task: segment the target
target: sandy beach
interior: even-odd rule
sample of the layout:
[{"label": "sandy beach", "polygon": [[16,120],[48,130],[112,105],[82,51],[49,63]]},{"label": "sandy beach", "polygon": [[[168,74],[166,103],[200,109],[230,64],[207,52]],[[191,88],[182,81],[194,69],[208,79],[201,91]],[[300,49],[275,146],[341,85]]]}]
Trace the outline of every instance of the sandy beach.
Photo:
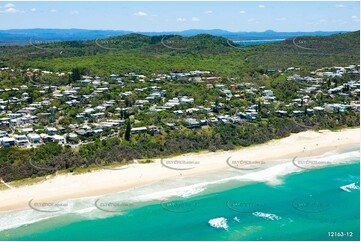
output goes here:
[{"label": "sandy beach", "polygon": [[[334,132],[325,130],[316,132],[310,131],[294,134],[282,139],[270,141],[266,143],[236,150],[229,151],[209,152],[191,153],[163,160],[157,159],[153,163],[147,164],[134,164],[116,169],[104,169],[82,174],[70,174],[53,176],[45,181],[31,185],[27,185],[16,188],[11,187],[11,182],[8,189],[0,191],[1,202],[0,205],[0,211],[6,211],[24,209],[29,209],[28,203],[32,199],[43,202],[55,202],[67,199],[85,197],[99,195],[116,192],[179,176],[200,175],[230,169],[230,160],[236,160],[251,164],[260,164],[272,161],[283,160],[287,159],[291,160],[295,157],[310,157],[360,144],[360,128],[353,128]],[[252,169],[248,170],[251,174]]]}]

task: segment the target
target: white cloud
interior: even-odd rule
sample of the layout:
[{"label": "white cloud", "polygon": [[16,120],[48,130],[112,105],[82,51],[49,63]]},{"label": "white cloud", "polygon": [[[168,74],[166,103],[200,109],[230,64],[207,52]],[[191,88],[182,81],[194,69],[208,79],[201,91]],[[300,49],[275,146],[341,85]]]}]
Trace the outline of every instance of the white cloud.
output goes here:
[{"label": "white cloud", "polygon": [[32,8],[31,7],[30,11],[34,12],[38,10],[36,8]]},{"label": "white cloud", "polygon": [[6,13],[19,13],[24,11],[21,11],[12,7],[8,8],[3,11]]},{"label": "white cloud", "polygon": [[284,21],[288,19],[285,17],[279,17],[281,18],[276,18],[277,21]]},{"label": "white cloud", "polygon": [[51,13],[55,13],[59,11],[55,9],[51,9],[50,11]]},{"label": "white cloud", "polygon": [[179,22],[183,22],[187,21],[186,18],[177,18],[176,21]]},{"label": "white cloud", "polygon": [[196,17],[192,17],[191,20],[192,21],[196,22],[200,21],[200,19]]},{"label": "white cloud", "polygon": [[209,10],[204,13],[208,14],[212,14],[214,12],[210,10]]},{"label": "white cloud", "polygon": [[324,19],[320,19],[319,22],[324,23],[328,22],[328,21]]},{"label": "white cloud", "polygon": [[4,8],[13,8],[16,6],[13,4],[9,3],[5,5],[4,4]]},{"label": "white cloud", "polygon": [[258,8],[265,8],[267,6],[263,5],[258,5]]},{"label": "white cloud", "polygon": [[342,4],[338,4],[334,6],[341,8],[346,6]]},{"label": "white cloud", "polygon": [[137,12],[132,15],[139,16],[147,16],[148,14],[144,12],[140,11]]},{"label": "white cloud", "polygon": [[358,16],[351,16],[352,20],[356,22],[359,22],[360,20]]},{"label": "white cloud", "polygon": [[243,10],[238,13],[243,14],[247,13],[245,12],[247,11],[243,11]]},{"label": "white cloud", "polygon": [[17,9],[16,9],[14,4],[10,3],[6,4],[2,6],[0,6],[0,9],[4,9],[5,10],[1,10],[0,13],[7,13],[11,14],[18,13],[24,13],[24,11]]},{"label": "white cloud", "polygon": [[253,18],[251,18],[246,21],[250,22],[253,22],[257,19]]},{"label": "white cloud", "polygon": [[74,10],[70,11],[70,14],[73,15],[78,15],[79,13],[79,11],[77,10]]}]

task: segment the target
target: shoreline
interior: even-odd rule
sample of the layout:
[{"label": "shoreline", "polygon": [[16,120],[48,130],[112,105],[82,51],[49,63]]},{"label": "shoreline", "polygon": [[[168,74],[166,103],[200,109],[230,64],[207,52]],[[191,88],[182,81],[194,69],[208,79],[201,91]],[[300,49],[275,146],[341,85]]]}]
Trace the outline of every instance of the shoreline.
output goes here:
[{"label": "shoreline", "polygon": [[[203,151],[196,153],[190,153],[169,158],[162,160],[158,159],[154,159],[154,163],[144,164],[131,164],[116,170],[116,168],[111,168],[96,170],[88,173],[74,174],[63,174],[55,176],[35,184],[25,185],[15,188],[11,188],[0,191],[0,196],[2,199],[0,205],[0,212],[29,209],[28,203],[32,199],[43,202],[56,202],[71,199],[103,195],[122,191],[156,182],[181,176],[204,175],[214,172],[232,169],[228,163],[229,159],[263,163],[267,163],[273,166],[279,164],[279,162],[269,162],[281,160],[291,160],[295,157],[311,157],[338,150],[360,144],[360,128],[349,128],[336,131],[323,130],[317,131],[307,131],[291,135],[285,138],[269,141],[265,143],[230,151],[221,151],[213,152]],[[252,168],[246,172],[253,173]]]}]

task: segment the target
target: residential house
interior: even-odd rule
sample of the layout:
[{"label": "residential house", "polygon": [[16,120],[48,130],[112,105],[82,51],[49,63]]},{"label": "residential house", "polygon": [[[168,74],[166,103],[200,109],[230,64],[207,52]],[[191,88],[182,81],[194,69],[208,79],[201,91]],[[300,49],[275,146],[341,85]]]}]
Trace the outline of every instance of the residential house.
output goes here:
[{"label": "residential house", "polygon": [[269,97],[274,95],[273,91],[271,90],[265,90],[263,91],[262,92],[262,96]]},{"label": "residential house", "polygon": [[324,110],[324,108],[322,107],[315,107],[313,108],[314,112],[323,112]]},{"label": "residential house", "polygon": [[21,133],[25,135],[29,134],[34,132],[33,128],[24,128],[20,130]]},{"label": "residential house", "polygon": [[194,102],[194,99],[193,98],[189,98],[186,96],[184,96],[179,99],[179,100],[181,104],[190,104]]},{"label": "residential house", "polygon": [[158,127],[153,125],[151,126],[149,126],[148,129],[149,133],[154,134],[159,134],[160,132]]},{"label": "residential house", "polygon": [[15,139],[13,138],[7,137],[3,137],[5,138],[0,138],[0,142],[3,147],[7,147],[14,146],[15,144]]},{"label": "residential house", "polygon": [[105,113],[101,112],[99,113],[92,114],[90,115],[96,119],[100,119],[105,118]]},{"label": "residential house", "polygon": [[41,143],[41,139],[40,135],[39,135],[35,133],[29,133],[27,136],[29,141],[31,142],[29,143],[35,144],[39,144]]},{"label": "residential house", "polygon": [[56,128],[52,127],[46,127],[45,130],[46,131],[48,135],[53,135],[57,134],[57,130],[58,131]]},{"label": "residential house", "polygon": [[277,110],[276,113],[278,116],[283,117],[287,117],[288,115],[287,111],[281,110]]},{"label": "residential house", "polygon": [[29,145],[29,142],[26,136],[24,135],[14,135],[15,142],[16,146],[21,147],[25,147]]},{"label": "residential house", "polygon": [[304,114],[304,111],[298,110],[296,110],[292,112],[292,116],[296,117],[294,116],[300,116]]},{"label": "residential house", "polygon": [[145,127],[139,127],[135,128],[132,128],[131,131],[132,134],[141,133],[147,132],[149,130]]},{"label": "residential house", "polygon": [[58,144],[66,144],[66,138],[64,136],[58,135],[55,135],[51,136],[51,138],[53,141],[54,142]]},{"label": "residential house", "polygon": [[198,128],[202,125],[199,124],[201,123],[196,120],[197,119],[191,118],[187,118],[186,121],[187,127],[192,129],[194,128]]},{"label": "residential house", "polygon": [[43,142],[45,143],[52,142],[53,141],[51,137],[52,136],[50,136],[47,134],[42,133],[41,135],[40,133],[40,136]]},{"label": "residential house", "polygon": [[8,132],[6,131],[0,130],[0,138],[8,137]]}]

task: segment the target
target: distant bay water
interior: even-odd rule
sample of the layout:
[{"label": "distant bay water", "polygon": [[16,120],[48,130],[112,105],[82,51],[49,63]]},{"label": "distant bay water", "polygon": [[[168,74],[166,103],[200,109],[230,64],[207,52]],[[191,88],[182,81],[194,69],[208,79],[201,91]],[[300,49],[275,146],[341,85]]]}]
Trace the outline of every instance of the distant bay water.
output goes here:
[{"label": "distant bay water", "polygon": [[255,45],[268,43],[272,43],[281,42],[285,40],[286,39],[256,39],[254,40],[238,40],[232,41],[235,43],[239,45]]},{"label": "distant bay water", "polygon": [[[0,214],[0,240],[200,240],[347,240],[360,241],[360,168],[359,159],[360,153],[357,147],[337,153],[324,154],[321,158],[330,161],[348,161],[346,163],[313,170],[294,170],[291,162],[287,161],[268,167],[267,175],[274,172],[274,176],[264,181],[243,180],[247,172],[234,170],[194,177],[181,177],[122,192],[96,197],[77,199],[66,201],[69,206],[66,211],[54,213],[44,213],[30,210]],[[109,205],[109,201],[120,204],[119,211]]]}]

